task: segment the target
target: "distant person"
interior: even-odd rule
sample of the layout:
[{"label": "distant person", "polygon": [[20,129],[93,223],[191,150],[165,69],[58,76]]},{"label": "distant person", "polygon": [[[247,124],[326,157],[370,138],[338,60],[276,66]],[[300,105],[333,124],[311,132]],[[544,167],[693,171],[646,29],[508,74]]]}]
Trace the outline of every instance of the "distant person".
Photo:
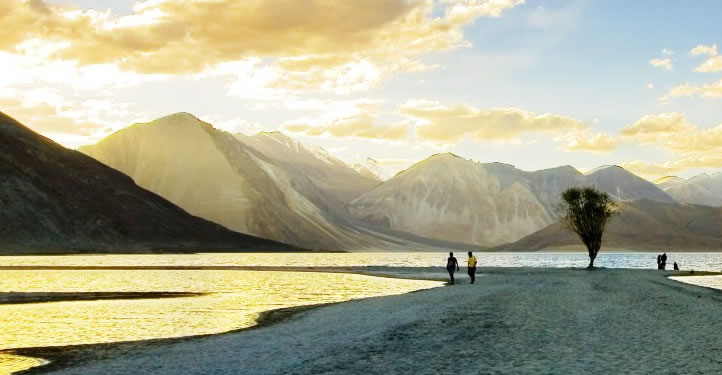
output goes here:
[{"label": "distant person", "polygon": [[474,257],[471,251],[469,251],[468,254],[468,274],[470,278],[471,282],[469,283],[474,284],[475,280],[475,274],[476,272],[477,260],[475,256]]},{"label": "distant person", "polygon": [[664,270],[666,269],[666,265],[667,257],[666,253],[663,253],[661,257],[661,269]]},{"label": "distant person", "polygon": [[661,254],[658,254],[657,257],[657,269],[660,270],[662,269],[661,264]]},{"label": "distant person", "polygon": [[450,278],[450,284],[454,284],[455,283],[454,276],[454,272],[459,270],[459,266],[457,260],[453,255],[453,251],[449,253],[449,257],[447,260],[447,264],[446,268],[449,274]]},{"label": "distant person", "polygon": [[673,264],[673,268],[675,271],[679,271],[679,267],[677,263],[675,261]]}]

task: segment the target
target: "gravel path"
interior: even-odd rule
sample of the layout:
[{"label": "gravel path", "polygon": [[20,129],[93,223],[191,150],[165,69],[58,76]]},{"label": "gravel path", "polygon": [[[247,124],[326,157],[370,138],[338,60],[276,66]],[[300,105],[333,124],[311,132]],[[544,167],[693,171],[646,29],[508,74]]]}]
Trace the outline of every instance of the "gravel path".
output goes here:
[{"label": "gravel path", "polygon": [[469,285],[466,278],[456,285],[402,295],[348,302],[306,311],[281,323],[258,329],[141,348],[124,355],[94,361],[55,372],[59,374],[115,374],[138,373],[171,374],[538,374],[722,374],[722,292],[670,281],[659,271],[627,270],[517,269],[491,269],[477,279],[477,285]]}]

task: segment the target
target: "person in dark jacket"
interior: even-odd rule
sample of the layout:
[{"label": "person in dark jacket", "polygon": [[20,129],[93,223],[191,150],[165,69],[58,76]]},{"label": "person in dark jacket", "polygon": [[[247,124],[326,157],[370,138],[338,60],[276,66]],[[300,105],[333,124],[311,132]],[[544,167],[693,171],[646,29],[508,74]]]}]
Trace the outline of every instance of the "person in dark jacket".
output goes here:
[{"label": "person in dark jacket", "polygon": [[453,256],[453,252],[450,252],[447,261],[446,269],[449,274],[450,278],[450,284],[454,284],[455,283],[454,276],[454,272],[459,270],[459,267],[457,259]]},{"label": "person in dark jacket", "polygon": [[666,269],[666,265],[667,257],[666,253],[663,253],[661,257],[661,269],[664,270]]}]

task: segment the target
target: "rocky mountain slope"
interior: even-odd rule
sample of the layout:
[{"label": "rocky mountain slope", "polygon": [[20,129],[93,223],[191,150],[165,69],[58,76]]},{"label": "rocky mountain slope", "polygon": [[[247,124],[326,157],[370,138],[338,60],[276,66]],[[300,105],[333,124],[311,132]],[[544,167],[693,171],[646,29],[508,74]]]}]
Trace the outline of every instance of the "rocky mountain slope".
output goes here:
[{"label": "rocky mountain slope", "polygon": [[352,168],[362,175],[380,182],[381,181],[385,181],[393,177],[394,173],[393,173],[374,159],[370,158],[366,158],[365,160],[353,163]]},{"label": "rocky mountain slope", "polygon": [[136,185],[131,178],[79,152],[66,149],[39,135],[4,114],[0,113],[0,226],[0,253],[76,252],[223,251],[236,251],[295,250],[290,246],[230,231],[219,225],[193,216],[165,199]]},{"label": "rocky mountain slope", "polygon": [[722,206],[722,172],[718,172],[711,174],[701,174],[687,180],[674,176],[670,176],[654,181],[657,185],[679,203],[686,203],[713,206],[718,207]]},{"label": "rocky mountain slope", "polygon": [[308,146],[279,132],[262,132],[252,136],[240,134],[233,135],[238,139],[268,158],[272,159],[279,164],[284,164],[287,169],[294,169],[308,178],[320,189],[329,194],[335,199],[344,202],[349,202],[363,193],[369,190],[380,182],[377,178],[359,173],[340,160],[334,157],[322,148],[315,146]]},{"label": "rocky mountain slope", "polygon": [[568,166],[530,172],[520,170],[510,165],[498,163],[483,164],[461,158],[451,154],[437,154],[411,167],[356,199],[352,204],[352,213],[360,220],[371,225],[405,231],[428,237],[477,244],[481,246],[492,246],[515,241],[553,223],[561,191],[573,186],[594,185],[610,194],[617,200],[649,199],[669,203],[674,202],[668,195],[651,183],[619,167],[604,167],[585,175]]},{"label": "rocky mountain slope", "polygon": [[[613,249],[647,251],[719,251],[722,247],[722,208],[698,205],[687,205],[655,202],[647,200],[620,203],[620,213],[612,219],[603,238],[603,249]],[[528,251],[570,249],[585,249],[578,237],[558,223],[554,223],[513,243],[493,247],[488,251]]]},{"label": "rocky mountain slope", "polygon": [[[658,186],[616,166],[601,167],[585,175],[569,166],[527,172],[503,163],[479,163],[448,154],[437,154],[382,182],[372,171],[374,162],[364,163],[367,169],[350,167],[319,148],[304,145],[278,132],[266,132],[251,136],[222,132],[186,113],[180,113],[125,129],[82,151],[133,177],[138,184],[165,197],[192,213],[235,230],[308,248],[343,250],[428,248],[476,246],[487,247],[511,243],[547,227],[556,221],[559,198],[562,191],[573,186],[595,185],[621,202],[634,202],[645,199],[664,204],[674,204],[675,200]],[[667,184],[679,185],[680,181],[667,180]]]},{"label": "rocky mountain slope", "polygon": [[95,145],[81,148],[81,151],[133,177],[138,184],[168,199],[192,213],[237,231],[313,249],[348,250],[424,245],[357,226],[348,214],[346,201],[377,184],[321,150],[308,148],[279,133],[262,133],[252,137],[230,134],[219,130],[187,113],[178,113],[147,123],[134,125],[108,137]]},{"label": "rocky mountain slope", "polygon": [[544,208],[527,188],[521,184],[512,182],[504,184],[492,176],[483,165],[448,154],[439,154],[415,165],[355,200],[352,207],[352,214],[370,224],[413,233],[422,236],[460,242],[485,245],[508,242],[549,224],[552,220]]}]

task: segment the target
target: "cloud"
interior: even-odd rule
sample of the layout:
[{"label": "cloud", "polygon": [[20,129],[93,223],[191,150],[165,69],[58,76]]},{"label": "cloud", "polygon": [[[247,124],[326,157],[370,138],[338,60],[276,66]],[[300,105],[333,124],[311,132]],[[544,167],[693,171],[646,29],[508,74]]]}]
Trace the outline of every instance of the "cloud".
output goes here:
[{"label": "cloud", "polygon": [[131,15],[117,16],[108,11],[85,10],[38,1],[4,0],[0,6],[0,27],[4,30],[0,37],[0,50],[16,53],[19,46],[30,40],[57,43],[51,57],[61,61],[72,61],[80,65],[112,64],[123,70],[139,73],[192,74],[204,72],[221,64],[258,58],[265,62],[260,66],[272,69],[278,78],[267,83],[272,86],[298,89],[311,87],[342,91],[365,89],[390,74],[427,68],[417,58],[426,54],[470,45],[463,37],[463,28],[479,17],[499,17],[503,11],[524,2],[520,0],[359,0],[354,1],[312,0],[300,2],[296,0],[151,0],[135,3]]},{"label": "cloud", "polygon": [[709,58],[695,69],[696,72],[717,72],[722,71],[722,56],[715,56]]},{"label": "cloud", "polygon": [[0,110],[36,131],[67,147],[73,148],[95,142],[111,132],[130,123],[129,104],[114,102],[104,99],[68,100],[56,92],[47,88],[25,90],[22,95],[0,96]]},{"label": "cloud", "polygon": [[680,173],[692,168],[722,168],[722,156],[718,155],[706,155],[704,156],[694,156],[662,163],[649,163],[645,161],[638,160],[622,163],[622,167],[638,175],[649,178],[656,177],[661,177]]},{"label": "cloud", "polygon": [[694,56],[701,55],[716,56],[718,53],[716,44],[714,44],[710,46],[704,45],[699,45],[690,50],[690,55]]},{"label": "cloud", "polygon": [[700,65],[693,70],[699,72],[715,72],[722,71],[722,56],[718,56],[717,44],[714,44],[709,46],[705,45],[699,45],[694,48],[690,51],[690,55],[695,56],[702,55],[706,55],[710,57]]},{"label": "cloud", "polygon": [[398,142],[408,137],[409,125],[404,123],[384,125],[378,123],[378,114],[381,103],[367,99],[345,101],[328,102],[326,108],[321,116],[315,117],[305,117],[286,122],[282,125],[282,129],[287,132],[313,137],[353,138],[372,139]]},{"label": "cloud", "polygon": [[697,96],[703,98],[722,98],[722,80],[719,81],[707,84],[698,85],[687,83],[672,88],[666,95],[661,98],[661,100],[667,100],[671,98],[682,97],[688,97]]},{"label": "cloud", "polygon": [[682,134],[687,134],[694,131],[696,127],[688,122],[683,114],[679,113],[664,113],[660,114],[645,115],[635,123],[623,128],[619,134],[627,140],[642,144],[647,144],[656,143],[671,136]]},{"label": "cloud", "polygon": [[649,64],[655,67],[658,67],[663,68],[667,70],[671,70],[673,67],[672,63],[670,58],[666,58],[662,59],[657,58],[649,61]]},{"label": "cloud", "polygon": [[716,151],[722,152],[722,124],[709,128],[702,128],[690,123],[682,113],[662,113],[643,116],[640,120],[624,128],[620,132],[621,137],[627,141],[642,145],[658,145],[668,151],[689,156],[696,153],[704,153]]},{"label": "cloud", "polygon": [[573,131],[558,138],[564,143],[562,147],[565,151],[581,151],[599,153],[608,153],[614,150],[619,144],[619,140],[609,134],[603,133],[592,133],[586,130],[582,131]]},{"label": "cloud", "polygon": [[409,100],[398,109],[400,113],[416,122],[416,135],[421,140],[442,143],[457,143],[466,138],[470,138],[480,141],[516,141],[522,135],[533,133],[558,133],[564,131],[585,129],[585,125],[579,121],[567,116],[552,114],[539,114],[515,108],[498,108],[487,110],[483,110],[464,104],[445,106],[437,102],[422,100]]},{"label": "cloud", "polygon": [[662,164],[650,164],[643,161],[627,162],[630,170],[647,175],[662,175],[692,168],[717,168],[722,167],[722,124],[709,128],[701,128],[689,122],[683,114],[677,113],[664,113],[644,116],[636,122],[622,129],[619,134],[625,141],[642,145],[657,145],[670,154],[674,155],[678,159]]},{"label": "cloud", "polygon": [[667,48],[663,48],[661,51],[663,54],[668,55],[674,55],[675,53],[675,52]]}]

